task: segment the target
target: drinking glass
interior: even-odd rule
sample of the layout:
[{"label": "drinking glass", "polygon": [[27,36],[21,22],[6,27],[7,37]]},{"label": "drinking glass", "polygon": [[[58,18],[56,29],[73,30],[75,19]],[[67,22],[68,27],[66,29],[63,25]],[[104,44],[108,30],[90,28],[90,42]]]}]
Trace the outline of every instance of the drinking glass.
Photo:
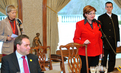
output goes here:
[{"label": "drinking glass", "polygon": [[102,66],[100,66],[99,70],[98,68],[99,72],[100,73],[107,73],[107,71],[106,67]]},{"label": "drinking glass", "polygon": [[90,67],[90,72],[93,73],[97,72],[96,71],[96,68],[93,66]]}]

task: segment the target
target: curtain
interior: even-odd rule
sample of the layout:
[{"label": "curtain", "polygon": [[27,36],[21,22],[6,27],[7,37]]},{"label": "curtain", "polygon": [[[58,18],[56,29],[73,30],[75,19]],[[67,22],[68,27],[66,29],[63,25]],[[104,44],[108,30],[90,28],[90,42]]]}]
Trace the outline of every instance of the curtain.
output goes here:
[{"label": "curtain", "polygon": [[6,15],[5,9],[7,8],[5,7],[9,5],[12,4],[17,7],[17,0],[0,0],[0,12],[1,12]]},{"label": "curtain", "polygon": [[67,4],[69,4],[67,3],[71,0],[47,0],[47,45],[51,47],[51,54],[55,54],[56,52],[56,51],[58,44],[59,40],[58,31],[58,19],[57,21],[58,16],[57,13]]},{"label": "curtain", "polygon": [[114,1],[121,9],[121,0],[114,0]]}]

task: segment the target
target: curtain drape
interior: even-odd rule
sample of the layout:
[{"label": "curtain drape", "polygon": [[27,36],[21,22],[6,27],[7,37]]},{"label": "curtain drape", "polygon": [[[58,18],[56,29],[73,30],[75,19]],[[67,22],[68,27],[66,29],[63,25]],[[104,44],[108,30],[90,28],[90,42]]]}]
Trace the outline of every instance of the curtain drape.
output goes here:
[{"label": "curtain drape", "polygon": [[18,6],[17,1],[18,0],[0,0],[0,12],[1,12],[6,15],[5,9],[7,8],[5,7],[9,5],[12,4],[17,7]]},{"label": "curtain drape", "polygon": [[67,4],[69,4],[67,3],[71,0],[47,0],[47,45],[51,47],[51,54],[55,54],[56,52],[56,51],[58,44],[59,40],[58,31],[58,22],[57,17],[58,17],[57,13]]},{"label": "curtain drape", "polygon": [[113,0],[117,5],[121,8],[121,0]]}]

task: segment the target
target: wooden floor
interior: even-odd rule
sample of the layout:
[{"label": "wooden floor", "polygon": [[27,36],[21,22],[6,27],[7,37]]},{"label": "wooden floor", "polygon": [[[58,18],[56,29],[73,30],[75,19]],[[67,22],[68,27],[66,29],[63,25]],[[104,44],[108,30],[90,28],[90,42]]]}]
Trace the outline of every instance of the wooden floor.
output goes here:
[{"label": "wooden floor", "polygon": [[[60,67],[60,63],[58,62],[53,62],[52,65],[53,66],[53,70],[60,71],[61,71]],[[65,64],[66,72],[67,73],[69,73],[69,69],[67,63],[65,61],[66,66]],[[120,72],[116,69],[111,73],[121,73],[121,72]],[[1,73],[1,69],[0,72]],[[47,73],[46,71],[45,73]],[[0,63],[0,65],[1,65],[1,64]],[[57,73],[58,73],[58,72],[57,71]]]},{"label": "wooden floor", "polygon": [[121,73],[121,72],[120,72],[117,70],[114,71],[110,73]]},{"label": "wooden floor", "polygon": [[[52,62],[53,70],[56,70],[61,71],[60,64],[60,62]],[[67,62],[65,62],[65,65],[66,73],[69,73],[70,72]]]},{"label": "wooden floor", "polygon": [[[60,63],[58,62],[54,62],[52,63],[53,69],[54,70],[61,71],[60,67]],[[66,70],[65,68],[66,72],[67,73],[69,73],[70,72],[67,62],[65,62],[65,66]],[[121,72],[118,71],[116,67],[115,70],[112,72],[110,73],[121,73]]]}]

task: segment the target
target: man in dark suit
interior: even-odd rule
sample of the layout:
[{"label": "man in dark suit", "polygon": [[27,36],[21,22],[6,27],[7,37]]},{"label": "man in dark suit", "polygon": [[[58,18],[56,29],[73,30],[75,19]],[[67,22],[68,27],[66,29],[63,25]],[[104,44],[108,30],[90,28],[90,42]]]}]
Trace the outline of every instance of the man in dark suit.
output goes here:
[{"label": "man in dark suit", "polygon": [[[107,12],[98,17],[98,20],[102,23],[102,27],[101,25],[103,31],[106,36],[107,37],[105,38],[104,36],[103,41],[104,51],[104,55],[102,59],[102,62],[101,62],[103,66],[106,66],[107,60],[107,55],[109,54],[108,68],[108,72],[112,72],[114,69],[115,65],[116,53],[115,55],[117,44],[117,42],[120,40],[119,35],[119,30],[118,19],[117,15],[116,15],[112,13],[113,5],[111,2],[106,2],[105,7],[105,8],[107,11]],[[106,38],[108,39],[108,40],[110,43],[112,47],[112,49],[110,46],[108,42],[107,42]]]},{"label": "man in dark suit", "polygon": [[[26,57],[25,58],[24,61],[26,58],[26,65],[27,63],[26,67],[28,72],[27,73],[44,73],[40,71],[42,70],[41,69],[38,61],[38,57],[32,54],[29,54],[30,48],[30,44],[29,37],[25,35],[21,35],[19,36],[15,39],[14,44],[16,46],[17,50],[13,53],[9,55],[3,57],[2,60],[1,73],[18,73],[16,72],[21,73],[26,73],[23,59],[22,56]],[[28,64],[28,68],[27,66]]]}]

